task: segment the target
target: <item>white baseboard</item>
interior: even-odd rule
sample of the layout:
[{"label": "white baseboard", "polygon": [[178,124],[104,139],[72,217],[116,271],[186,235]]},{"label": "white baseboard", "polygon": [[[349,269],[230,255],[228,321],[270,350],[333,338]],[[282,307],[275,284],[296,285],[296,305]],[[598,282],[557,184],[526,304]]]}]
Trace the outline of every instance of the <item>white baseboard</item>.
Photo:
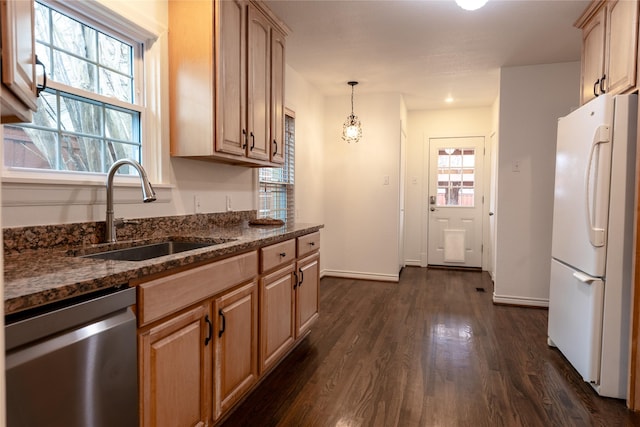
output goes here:
[{"label": "white baseboard", "polygon": [[391,275],[387,274],[369,273],[346,271],[334,270],[330,270],[326,269],[322,271],[321,277],[327,276],[334,277],[346,278],[362,280],[384,281],[391,282],[399,282],[399,274]]},{"label": "white baseboard", "polygon": [[413,260],[405,260],[405,266],[409,266],[422,267],[422,263],[421,260],[415,260],[411,259]]},{"label": "white baseboard", "polygon": [[521,297],[504,295],[496,295],[494,292],[493,298],[493,302],[497,304],[515,305],[520,306],[543,307],[549,307],[549,300],[547,299],[525,297]]}]

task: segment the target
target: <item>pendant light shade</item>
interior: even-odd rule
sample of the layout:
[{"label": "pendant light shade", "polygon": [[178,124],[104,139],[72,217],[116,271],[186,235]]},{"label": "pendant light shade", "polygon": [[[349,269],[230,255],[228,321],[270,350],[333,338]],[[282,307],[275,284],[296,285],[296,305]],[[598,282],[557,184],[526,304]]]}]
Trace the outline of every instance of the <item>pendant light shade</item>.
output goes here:
[{"label": "pendant light shade", "polygon": [[342,139],[349,143],[353,142],[357,142],[361,139],[362,135],[362,130],[360,121],[357,116],[354,115],[354,86],[359,83],[355,81],[351,81],[347,83],[352,87],[351,99],[351,114],[348,116],[343,125],[343,132]]}]

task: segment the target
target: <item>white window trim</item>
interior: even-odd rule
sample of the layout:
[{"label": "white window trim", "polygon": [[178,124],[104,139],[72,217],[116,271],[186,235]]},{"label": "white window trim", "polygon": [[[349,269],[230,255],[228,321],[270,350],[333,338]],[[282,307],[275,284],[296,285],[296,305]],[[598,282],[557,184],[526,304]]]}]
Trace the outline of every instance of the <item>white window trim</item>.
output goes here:
[{"label": "white window trim", "polygon": [[[167,120],[163,120],[162,105],[168,105],[162,86],[163,70],[167,70],[167,60],[163,59],[162,52],[167,52],[167,27],[128,3],[99,0],[68,2],[57,0],[42,0],[54,7],[58,6],[64,9],[70,8],[92,20],[100,22],[108,27],[128,35],[137,42],[143,43],[143,55],[145,63],[143,70],[144,83],[141,106],[146,112],[141,126],[144,147],[142,162],[149,178],[158,193],[159,201],[169,201],[171,197],[171,190],[174,186],[169,181],[168,174],[162,167],[165,156],[162,151],[163,135],[168,135],[168,127]],[[52,171],[17,168],[9,168],[2,166],[2,204],[8,206],[44,206],[69,204],[69,191],[78,190],[86,196],[73,199],[73,204],[96,204],[94,195],[96,188],[105,186],[105,174]],[[120,187],[139,187],[139,178],[135,176],[125,177],[118,176],[113,185]],[[46,193],[47,197],[39,200],[23,192],[34,190],[40,195]]]}]

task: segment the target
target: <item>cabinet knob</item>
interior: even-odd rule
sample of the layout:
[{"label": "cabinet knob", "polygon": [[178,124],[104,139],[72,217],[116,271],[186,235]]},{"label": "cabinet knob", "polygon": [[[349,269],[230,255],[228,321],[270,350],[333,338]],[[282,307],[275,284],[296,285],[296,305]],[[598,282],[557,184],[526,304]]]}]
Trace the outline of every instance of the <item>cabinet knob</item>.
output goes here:
[{"label": "cabinet knob", "polygon": [[247,138],[247,133],[245,129],[242,129],[242,133],[244,138],[244,142],[242,146],[242,149],[246,149],[248,145]]},{"label": "cabinet knob", "polygon": [[605,76],[604,74],[600,80],[600,86],[599,84],[600,90],[600,94],[604,94],[606,91],[604,85],[606,78],[606,73]]},{"label": "cabinet knob", "polygon": [[276,140],[273,140],[273,143],[275,147],[273,155],[277,155],[278,149],[278,145]]},{"label": "cabinet knob", "polygon": [[283,258],[286,257],[286,253],[284,252],[280,253],[279,256]]},{"label": "cabinet knob", "polygon": [[250,136],[252,141],[251,142],[250,151],[252,151],[255,147],[255,136],[253,132],[250,132]]},{"label": "cabinet knob", "polygon": [[598,97],[599,95],[597,88],[598,88],[600,83],[600,79],[597,79],[593,86],[593,93],[595,97]]}]

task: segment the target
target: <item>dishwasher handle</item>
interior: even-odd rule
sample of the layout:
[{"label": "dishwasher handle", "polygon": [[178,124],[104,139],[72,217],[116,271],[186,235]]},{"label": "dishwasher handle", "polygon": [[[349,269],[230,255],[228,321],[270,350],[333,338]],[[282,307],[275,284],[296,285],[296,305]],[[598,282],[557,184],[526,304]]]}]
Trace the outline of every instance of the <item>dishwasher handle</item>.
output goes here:
[{"label": "dishwasher handle", "polygon": [[7,351],[26,344],[103,317],[136,304],[136,287],[131,287],[95,297],[88,295],[85,301],[8,324],[5,327],[5,345]]}]

